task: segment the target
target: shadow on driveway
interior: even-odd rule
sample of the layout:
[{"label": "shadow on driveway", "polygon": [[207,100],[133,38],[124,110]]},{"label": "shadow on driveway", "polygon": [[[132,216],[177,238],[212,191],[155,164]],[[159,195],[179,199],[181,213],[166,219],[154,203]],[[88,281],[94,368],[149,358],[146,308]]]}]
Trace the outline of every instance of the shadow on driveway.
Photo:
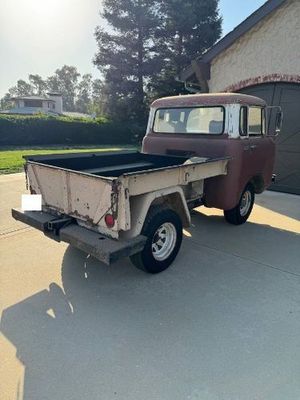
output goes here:
[{"label": "shadow on driveway", "polygon": [[300,298],[299,235],[252,223],[236,228],[222,222],[219,217],[209,217],[194,212],[193,222],[196,226],[189,229],[181,251],[174,265],[162,274],[149,275],[137,270],[126,259],[108,268],[77,250],[70,247],[66,250],[62,265],[62,288],[54,283],[44,290],[6,309],[2,314],[1,331],[17,350],[17,356],[25,367],[24,387],[19,397],[25,400],[64,399],[144,399],[183,400],[252,399],[277,400],[300,398],[299,372],[300,340]]}]

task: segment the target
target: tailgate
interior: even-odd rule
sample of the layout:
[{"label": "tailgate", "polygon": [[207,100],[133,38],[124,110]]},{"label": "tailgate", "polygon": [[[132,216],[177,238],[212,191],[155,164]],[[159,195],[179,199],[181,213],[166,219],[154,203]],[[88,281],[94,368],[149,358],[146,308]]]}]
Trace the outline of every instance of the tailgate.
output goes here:
[{"label": "tailgate", "polygon": [[[37,162],[27,161],[26,167],[27,177],[31,194],[42,194],[42,200],[43,210],[56,213],[63,214],[76,218],[79,223],[83,223],[89,226],[97,226],[107,230],[104,219],[105,214],[109,212],[112,213],[117,213],[118,189],[115,179],[105,178],[93,175],[42,164]],[[110,230],[112,236],[116,236],[117,232],[120,228],[117,219],[114,227]]]}]

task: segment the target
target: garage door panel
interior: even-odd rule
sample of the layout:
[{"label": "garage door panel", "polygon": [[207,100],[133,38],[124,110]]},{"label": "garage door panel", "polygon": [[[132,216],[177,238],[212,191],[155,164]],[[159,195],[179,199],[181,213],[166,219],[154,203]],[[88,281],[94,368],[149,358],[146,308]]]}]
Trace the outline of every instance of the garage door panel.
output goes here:
[{"label": "garage door panel", "polygon": [[279,146],[282,151],[288,151],[298,153],[299,157],[300,156],[300,152],[299,139],[300,131],[296,132],[295,133],[285,137],[279,137],[281,138],[277,140],[278,147]]},{"label": "garage door panel", "polygon": [[299,104],[283,103],[285,104],[280,104],[281,107],[283,112],[283,125],[282,129],[281,136],[288,136],[288,135],[300,130],[300,118],[299,112],[300,114],[300,109]]},{"label": "garage door panel", "polygon": [[[270,105],[272,102],[273,97],[274,93],[274,85],[266,86],[268,85],[260,85],[252,87],[246,88],[242,90],[241,91],[241,92],[246,94],[255,96],[259,97],[263,99]],[[258,86],[259,86],[262,86],[259,88]]]},{"label": "garage door panel", "polygon": [[285,88],[278,86],[281,85],[283,84],[279,84],[277,85],[278,87],[280,92],[279,97],[280,95],[280,100],[279,100],[281,104],[288,103],[290,103],[295,104],[299,99],[299,89],[297,88]]},{"label": "garage door panel", "polygon": [[294,188],[294,193],[300,194],[300,190],[297,190],[299,183],[299,178],[297,173],[300,168],[300,164],[299,155],[296,153],[291,153],[279,152],[278,155],[276,164],[278,172],[277,173],[277,179],[276,186],[285,187],[286,191],[289,191],[289,188]]},{"label": "garage door panel", "polygon": [[[282,129],[279,136],[276,138],[277,146],[277,152],[275,166],[275,172],[277,175],[277,182],[272,185],[271,189],[292,193],[300,194],[300,105],[300,84],[280,83],[269,83],[254,86],[241,90],[242,93],[254,95],[262,98],[266,101],[268,105],[281,106],[284,116]],[[269,114],[269,125],[272,131],[275,124],[275,111]]]},{"label": "garage door panel", "polygon": [[280,168],[281,171],[278,172],[278,178],[282,177],[280,178],[286,177],[292,175],[296,178],[295,173],[300,167],[300,161],[297,153],[293,153],[281,152],[281,151],[277,153],[277,163]]}]

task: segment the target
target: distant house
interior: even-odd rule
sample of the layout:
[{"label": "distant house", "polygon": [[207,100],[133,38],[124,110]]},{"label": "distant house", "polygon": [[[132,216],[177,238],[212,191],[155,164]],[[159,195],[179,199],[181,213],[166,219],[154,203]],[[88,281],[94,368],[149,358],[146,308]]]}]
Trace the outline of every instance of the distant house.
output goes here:
[{"label": "distant house", "polygon": [[8,110],[2,111],[0,113],[10,114],[14,114],[31,115],[39,113],[42,113],[50,115],[59,115],[63,114],[63,106],[62,95],[58,93],[47,93],[47,96],[39,96],[35,95],[25,96],[21,96],[15,97],[11,99],[14,103],[14,107]]}]

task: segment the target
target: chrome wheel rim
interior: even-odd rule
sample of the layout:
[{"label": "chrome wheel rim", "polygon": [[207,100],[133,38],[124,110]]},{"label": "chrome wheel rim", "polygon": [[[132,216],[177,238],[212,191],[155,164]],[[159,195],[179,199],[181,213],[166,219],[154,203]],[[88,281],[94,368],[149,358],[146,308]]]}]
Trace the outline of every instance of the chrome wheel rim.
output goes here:
[{"label": "chrome wheel rim", "polygon": [[248,190],[243,193],[240,204],[240,214],[241,216],[245,216],[248,212],[250,208],[251,204],[251,192]]},{"label": "chrome wheel rim", "polygon": [[172,223],[166,222],[159,227],[156,231],[153,237],[151,246],[153,257],[158,261],[163,261],[168,258],[174,249],[176,243],[177,235],[176,228]]}]

